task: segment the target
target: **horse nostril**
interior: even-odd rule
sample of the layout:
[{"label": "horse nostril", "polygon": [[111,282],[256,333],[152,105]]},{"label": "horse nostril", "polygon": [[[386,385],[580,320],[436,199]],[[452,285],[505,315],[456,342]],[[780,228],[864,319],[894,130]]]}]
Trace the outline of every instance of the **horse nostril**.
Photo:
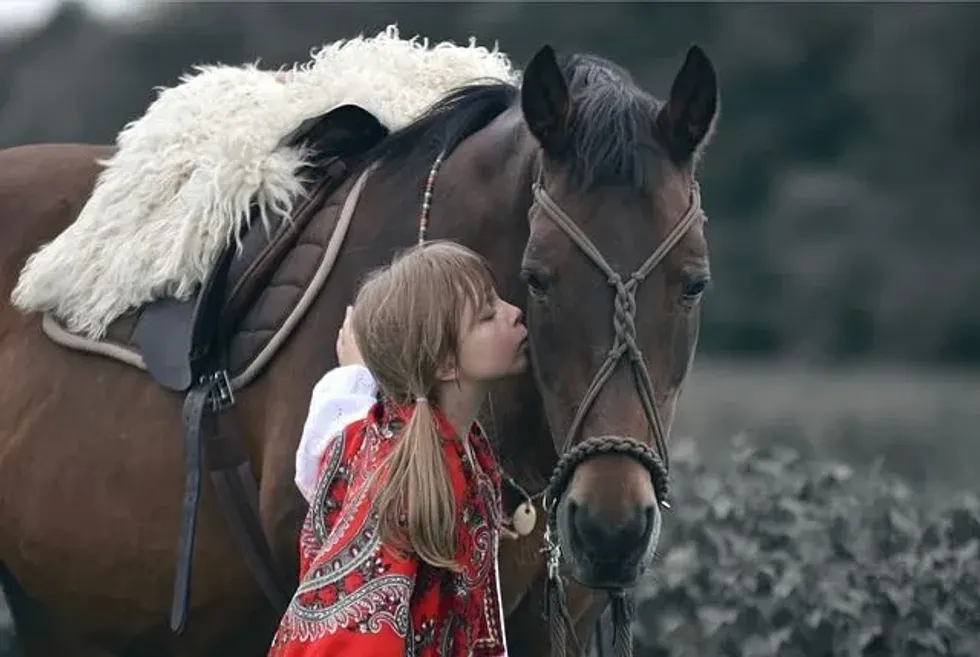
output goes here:
[{"label": "horse nostril", "polygon": [[585,549],[590,552],[594,551],[597,546],[604,545],[608,539],[605,525],[591,515],[588,508],[569,499],[568,504],[568,515],[571,543],[575,549]]},{"label": "horse nostril", "polygon": [[579,504],[570,499],[567,502],[568,525],[571,529],[570,536],[572,544],[576,547],[581,547],[585,542],[583,533],[581,508]]},{"label": "horse nostril", "polygon": [[[654,526],[656,509],[652,506],[644,506],[635,510],[632,520],[622,524],[619,528],[617,539],[624,547],[631,544],[638,546],[638,549],[642,550],[650,536]],[[628,554],[624,554],[624,556],[633,556]]]},{"label": "horse nostril", "polygon": [[643,517],[645,521],[645,526],[643,530],[642,539],[644,543],[648,541],[657,523],[657,518],[658,510],[655,503],[645,507],[643,511]]}]

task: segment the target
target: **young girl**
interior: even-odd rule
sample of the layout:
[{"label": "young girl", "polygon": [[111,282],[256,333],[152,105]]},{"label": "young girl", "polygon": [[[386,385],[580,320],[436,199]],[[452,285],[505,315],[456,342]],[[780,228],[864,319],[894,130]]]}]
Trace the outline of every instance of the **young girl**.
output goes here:
[{"label": "young girl", "polygon": [[271,646],[270,657],[357,657],[506,655],[496,554],[501,528],[501,502],[498,466],[490,445],[475,420],[491,382],[523,371],[527,367],[526,332],[520,310],[497,297],[488,264],[474,252],[451,242],[430,242],[407,251],[369,277],[360,290],[337,338],[338,367],[326,374],[314,389],[309,416],[297,455],[296,484],[311,504],[300,540],[300,583]]}]

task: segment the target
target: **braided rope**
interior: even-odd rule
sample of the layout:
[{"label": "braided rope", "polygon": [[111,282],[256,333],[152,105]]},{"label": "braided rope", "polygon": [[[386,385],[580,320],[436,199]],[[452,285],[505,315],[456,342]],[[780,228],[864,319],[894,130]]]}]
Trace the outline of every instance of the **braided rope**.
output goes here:
[{"label": "braided rope", "polygon": [[545,494],[545,508],[549,515],[556,513],[557,508],[556,501],[567,488],[576,467],[595,456],[605,454],[618,454],[631,457],[639,462],[650,472],[657,500],[662,504],[666,504],[668,493],[668,472],[658,454],[649,446],[634,439],[611,436],[596,436],[584,440],[562,455],[554,469]]},{"label": "braided rope", "polygon": [[625,285],[620,276],[616,276],[608,282],[615,290],[613,324],[614,324],[615,338],[614,349],[622,344],[626,344],[631,354],[638,350],[636,346],[636,328],[635,324],[636,310],[635,296],[639,281],[634,275]]},{"label": "braided rope", "polygon": [[612,620],[614,629],[613,642],[616,657],[631,657],[633,650],[631,629],[635,612],[635,608],[632,596],[626,591],[619,590],[611,593],[612,607]]},{"label": "braided rope", "polygon": [[[577,466],[595,456],[603,454],[619,454],[631,457],[641,463],[650,472],[657,500],[667,507],[668,471],[655,451],[650,447],[636,440],[609,436],[597,436],[585,440],[563,454],[555,468],[545,492],[544,505],[548,516],[545,540],[545,551],[557,561],[561,551],[550,536],[557,533],[557,501],[568,485]],[[560,575],[550,572],[545,584],[545,611],[551,632],[552,657],[566,657],[566,643],[570,635],[578,646],[577,637],[564,600],[564,588]],[[613,630],[613,641],[616,657],[632,657],[632,622],[634,614],[632,599],[625,590],[616,590],[611,593]]]}]

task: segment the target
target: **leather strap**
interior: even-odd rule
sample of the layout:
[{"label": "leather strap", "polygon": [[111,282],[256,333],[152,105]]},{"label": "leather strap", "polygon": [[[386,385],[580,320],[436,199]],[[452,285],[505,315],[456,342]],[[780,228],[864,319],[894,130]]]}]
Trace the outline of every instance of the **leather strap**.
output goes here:
[{"label": "leather strap", "polygon": [[183,409],[185,473],[185,489],[177,552],[177,562],[170,620],[170,627],[173,632],[180,634],[185,629],[190,596],[190,583],[197,515],[201,491],[202,459],[202,439],[203,425],[205,421],[204,412],[213,384],[202,384],[191,389],[186,396]]},{"label": "leather strap", "polygon": [[236,420],[231,411],[224,411],[218,416],[217,431],[206,436],[206,448],[209,464],[210,477],[218,501],[234,540],[245,560],[246,565],[271,604],[280,615],[284,613],[291,598],[291,589],[285,586],[285,579],[273,555],[260,522],[258,489],[249,457],[245,451]]}]

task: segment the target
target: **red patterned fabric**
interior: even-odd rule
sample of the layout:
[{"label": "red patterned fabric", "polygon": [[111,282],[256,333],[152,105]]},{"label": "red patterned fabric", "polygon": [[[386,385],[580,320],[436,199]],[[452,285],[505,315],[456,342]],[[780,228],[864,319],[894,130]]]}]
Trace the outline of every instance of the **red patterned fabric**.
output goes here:
[{"label": "red patterned fabric", "polygon": [[300,539],[300,582],[273,641],[269,657],[383,657],[401,655],[415,657],[506,656],[500,604],[497,558],[501,512],[499,469],[492,448],[476,424],[468,438],[480,471],[473,471],[447,419],[433,407],[444,438],[443,447],[457,501],[457,556],[465,568],[462,574],[436,569],[417,559],[396,554],[379,540],[375,518],[368,515],[370,498],[366,482],[397,441],[397,431],[408,418],[409,409],[393,409],[378,402],[363,420],[353,423],[332,440],[324,456],[314,500],[307,515]]}]

